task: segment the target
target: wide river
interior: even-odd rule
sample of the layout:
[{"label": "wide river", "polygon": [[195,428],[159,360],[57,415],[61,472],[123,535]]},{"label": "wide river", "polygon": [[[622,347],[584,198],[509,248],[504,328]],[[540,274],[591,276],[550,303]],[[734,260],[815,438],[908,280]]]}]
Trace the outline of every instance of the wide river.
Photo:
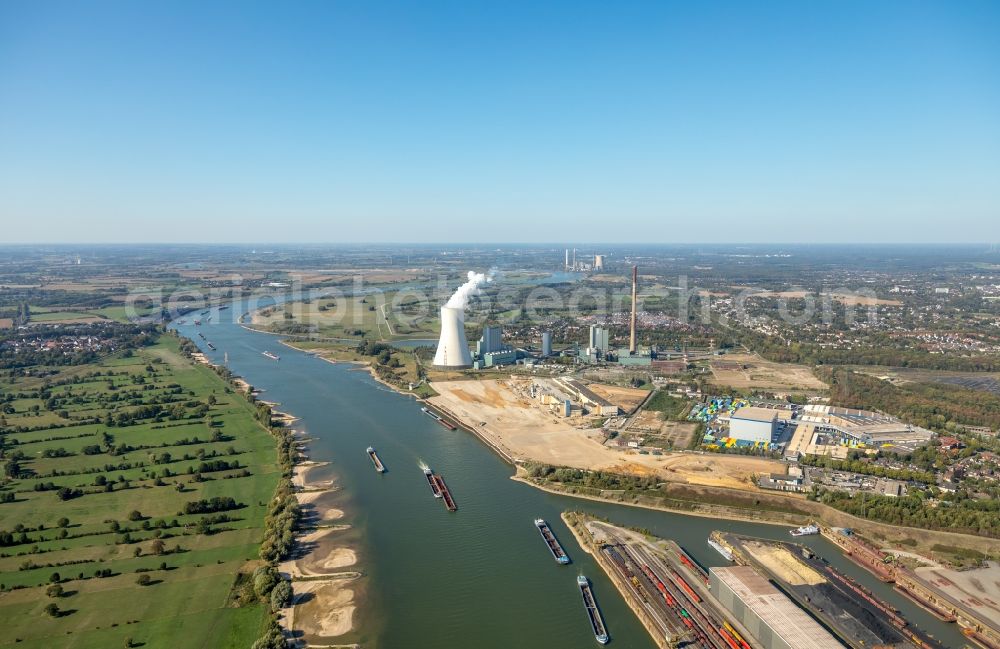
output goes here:
[{"label": "wide river", "polygon": [[[237,303],[227,311],[212,310],[212,322],[195,328],[190,315],[175,328],[198,344],[214,363],[222,364],[226,353],[231,370],[265,393],[261,398],[280,403],[280,409],[301,418],[295,425],[314,438],[309,447],[312,460],[332,462],[323,470],[342,487],[339,498],[355,531],[352,538],[359,550],[359,567],[367,576],[355,622],[360,631],[346,639],[368,647],[452,649],[538,647],[557,649],[596,647],[575,581],[577,574],[586,574],[592,581],[612,639],[610,646],[647,649],[656,646],[598,565],[580,550],[559,514],[570,509],[585,511],[624,525],[647,528],[657,535],[674,539],[706,566],[727,564],[705,541],[713,528],[787,541],[787,528],[686,516],[552,495],[509,479],[514,470],[469,432],[446,430],[421,412],[419,402],[376,383],[365,370],[349,364],[334,364],[280,345],[275,336],[247,331],[234,322],[244,307]],[[965,643],[954,625],[942,624],[845,559],[831,543],[817,536],[802,541],[838,568],[859,580],[947,645],[961,648]],[[431,494],[419,466],[424,462],[445,477],[460,509],[450,514]],[[574,562],[567,567],[555,564],[532,522],[536,517],[547,518]],[[389,472],[377,475],[364,449],[375,445]],[[268,349],[282,356],[277,362],[261,355]],[[208,350],[198,331],[218,348]]]}]

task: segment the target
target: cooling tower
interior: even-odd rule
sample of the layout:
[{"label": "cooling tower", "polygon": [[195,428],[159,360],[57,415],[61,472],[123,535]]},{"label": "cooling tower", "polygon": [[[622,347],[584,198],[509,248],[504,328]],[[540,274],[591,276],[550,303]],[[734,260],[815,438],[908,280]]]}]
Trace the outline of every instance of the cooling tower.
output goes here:
[{"label": "cooling tower", "polygon": [[464,323],[464,309],[444,306],[440,309],[441,330],[439,342],[433,362],[433,366],[439,368],[472,368],[472,359],[465,334]]}]

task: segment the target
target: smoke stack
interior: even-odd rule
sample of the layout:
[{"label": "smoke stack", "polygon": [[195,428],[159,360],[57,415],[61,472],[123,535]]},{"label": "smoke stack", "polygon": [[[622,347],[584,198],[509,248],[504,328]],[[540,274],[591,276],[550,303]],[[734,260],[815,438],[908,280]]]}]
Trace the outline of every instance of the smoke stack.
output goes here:
[{"label": "smoke stack", "polygon": [[433,362],[434,367],[445,369],[462,369],[472,367],[472,360],[467,341],[464,326],[464,307],[453,307],[445,306],[440,309],[441,330],[439,342]]},{"label": "smoke stack", "polygon": [[632,273],[632,300],[631,309],[630,332],[630,344],[629,351],[633,356],[637,351],[636,330],[637,308],[637,266],[633,266]]}]

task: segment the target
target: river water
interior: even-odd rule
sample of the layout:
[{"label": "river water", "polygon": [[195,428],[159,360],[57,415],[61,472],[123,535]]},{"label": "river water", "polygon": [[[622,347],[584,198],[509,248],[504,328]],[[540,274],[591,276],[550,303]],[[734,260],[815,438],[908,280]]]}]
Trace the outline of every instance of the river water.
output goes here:
[{"label": "river water", "polygon": [[[212,322],[199,328],[189,324],[173,326],[199,345],[212,361],[221,365],[227,353],[231,370],[265,393],[261,396],[301,419],[295,426],[311,435],[310,458],[331,463],[310,476],[334,479],[343,488],[336,496],[354,530],[352,537],[359,550],[359,569],[365,573],[356,624],[361,630],[344,640],[387,649],[429,647],[444,649],[539,647],[550,649],[596,647],[575,581],[577,574],[586,574],[592,581],[612,639],[611,647],[652,649],[655,645],[598,565],[582,552],[560,518],[562,510],[583,510],[621,524],[646,528],[658,535],[675,540],[706,566],[727,564],[705,541],[713,528],[787,541],[787,527],[714,520],[551,495],[509,479],[514,470],[469,432],[447,430],[422,413],[418,402],[374,382],[366,370],[347,364],[334,364],[280,345],[274,336],[247,331],[234,322],[245,305],[234,304],[230,311],[212,310]],[[952,647],[965,645],[955,626],[942,624],[842,557],[833,545],[820,537],[806,537],[802,542],[902,610],[906,617]],[[430,492],[419,466],[424,463],[444,475],[460,509],[450,514]],[[537,516],[548,520],[574,562],[569,566],[556,565],[532,522]],[[376,474],[364,449],[375,445],[389,472]],[[197,335],[200,330],[218,349],[211,352]],[[261,355],[267,349],[281,355],[279,363]]]}]

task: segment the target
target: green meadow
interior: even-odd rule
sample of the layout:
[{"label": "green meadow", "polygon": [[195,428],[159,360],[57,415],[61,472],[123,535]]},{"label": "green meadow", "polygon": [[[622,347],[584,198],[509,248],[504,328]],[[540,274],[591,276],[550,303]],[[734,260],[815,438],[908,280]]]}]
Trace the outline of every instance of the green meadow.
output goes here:
[{"label": "green meadow", "polygon": [[0,646],[102,649],[131,646],[168,649],[190,647],[247,649],[268,626],[268,607],[241,595],[258,559],[267,506],[280,477],[273,438],[254,418],[254,407],[211,370],[182,356],[177,339],[163,334],[155,345],[84,366],[27,368],[30,374],[0,376],[2,474],[0,483]]}]

